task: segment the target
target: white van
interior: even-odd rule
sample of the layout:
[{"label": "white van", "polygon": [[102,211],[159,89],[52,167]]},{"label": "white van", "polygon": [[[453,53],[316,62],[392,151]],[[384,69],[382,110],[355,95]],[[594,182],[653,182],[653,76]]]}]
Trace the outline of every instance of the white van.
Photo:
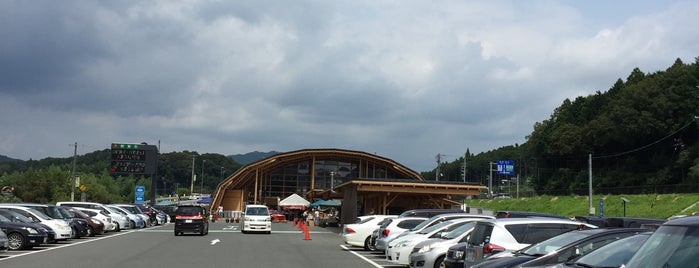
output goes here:
[{"label": "white van", "polygon": [[242,233],[253,232],[264,232],[270,234],[272,230],[271,225],[271,218],[268,207],[264,205],[247,205],[244,212],[243,219],[241,224],[242,228]]},{"label": "white van", "polygon": [[94,209],[97,209],[102,211],[111,217],[112,221],[116,226],[114,231],[119,232],[123,229],[129,228],[133,228],[130,222],[126,216],[120,214],[115,212],[110,209],[105,205],[100,203],[90,202],[68,201],[58,202],[57,201],[56,206],[74,207]]}]

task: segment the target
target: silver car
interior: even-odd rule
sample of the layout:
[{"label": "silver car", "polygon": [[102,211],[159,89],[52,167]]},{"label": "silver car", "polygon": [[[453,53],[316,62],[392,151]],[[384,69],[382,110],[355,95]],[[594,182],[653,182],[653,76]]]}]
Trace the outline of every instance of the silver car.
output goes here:
[{"label": "silver car", "polygon": [[376,240],[375,249],[382,251],[386,251],[389,242],[403,232],[411,229],[428,219],[423,217],[400,217],[398,218],[394,218],[387,222],[379,228],[379,236]]},{"label": "silver car", "polygon": [[465,242],[469,234],[470,234],[477,222],[484,219],[474,219],[474,220],[455,229],[439,238],[432,238],[421,242],[415,245],[409,257],[409,266],[412,268],[426,267],[430,268],[435,267],[444,267],[443,263],[447,252],[450,247],[460,242]]}]

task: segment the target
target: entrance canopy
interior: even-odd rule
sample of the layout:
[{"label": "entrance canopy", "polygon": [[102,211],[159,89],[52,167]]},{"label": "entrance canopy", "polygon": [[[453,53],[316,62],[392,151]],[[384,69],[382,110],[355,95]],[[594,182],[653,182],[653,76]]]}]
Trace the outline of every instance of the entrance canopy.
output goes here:
[{"label": "entrance canopy", "polygon": [[310,202],[306,200],[302,197],[296,194],[293,194],[288,197],[284,199],[279,202],[279,206],[283,209],[306,209],[310,204]]}]

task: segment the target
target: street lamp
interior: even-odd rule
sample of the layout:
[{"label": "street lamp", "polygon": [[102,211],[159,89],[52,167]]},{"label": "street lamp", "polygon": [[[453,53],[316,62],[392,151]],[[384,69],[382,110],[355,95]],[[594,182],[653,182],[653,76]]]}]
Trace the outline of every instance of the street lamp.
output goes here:
[{"label": "street lamp", "polygon": [[331,184],[330,189],[331,193],[334,193],[334,176],[335,172],[333,171],[330,172],[331,178]]}]

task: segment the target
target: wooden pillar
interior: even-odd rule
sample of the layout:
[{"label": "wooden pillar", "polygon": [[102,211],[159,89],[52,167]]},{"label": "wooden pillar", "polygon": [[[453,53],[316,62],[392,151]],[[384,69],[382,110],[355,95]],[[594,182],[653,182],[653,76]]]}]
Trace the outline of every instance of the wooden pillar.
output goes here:
[{"label": "wooden pillar", "polygon": [[341,216],[340,220],[341,224],[347,224],[354,223],[357,216],[357,186],[353,184],[347,186],[344,191],[344,196],[342,204]]}]

